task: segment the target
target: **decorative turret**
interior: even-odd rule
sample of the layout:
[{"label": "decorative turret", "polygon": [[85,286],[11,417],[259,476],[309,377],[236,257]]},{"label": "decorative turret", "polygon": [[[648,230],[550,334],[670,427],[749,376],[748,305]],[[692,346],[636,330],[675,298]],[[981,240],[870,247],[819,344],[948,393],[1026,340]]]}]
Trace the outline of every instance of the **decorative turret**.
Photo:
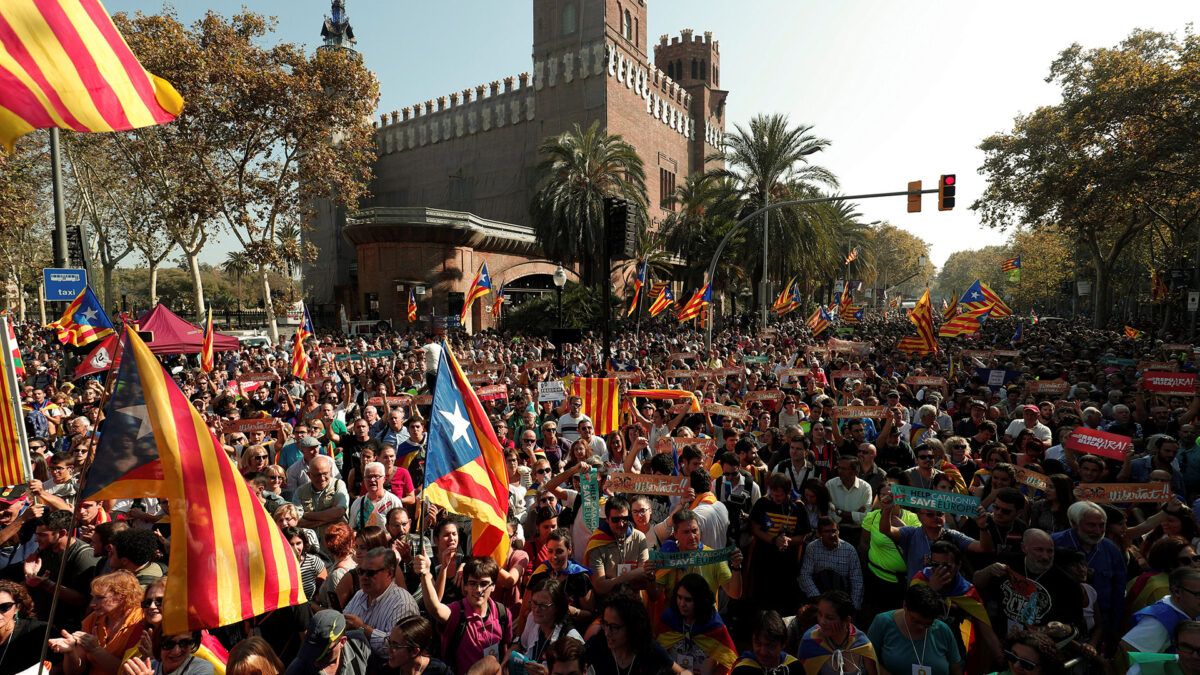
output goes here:
[{"label": "decorative turret", "polygon": [[344,0],[332,0],[331,7],[331,16],[326,16],[324,20],[321,34],[325,44],[318,49],[342,49],[353,52],[355,51],[356,40],[346,12]]}]

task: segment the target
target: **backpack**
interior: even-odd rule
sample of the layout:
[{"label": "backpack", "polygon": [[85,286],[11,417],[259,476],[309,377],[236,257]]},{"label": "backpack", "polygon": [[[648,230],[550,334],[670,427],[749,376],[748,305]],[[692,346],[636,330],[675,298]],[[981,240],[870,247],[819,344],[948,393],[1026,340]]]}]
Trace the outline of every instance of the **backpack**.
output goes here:
[{"label": "backpack", "polygon": [[[443,651],[442,658],[449,665],[453,665],[453,661],[463,638],[465,634],[466,624],[462,619],[467,607],[466,600],[462,599],[458,602],[460,609],[458,620],[452,628],[448,623],[443,629],[451,631],[451,637]],[[512,626],[507,609],[503,603],[488,599],[495,605],[498,621],[501,627],[502,641],[505,647],[513,643]]]}]

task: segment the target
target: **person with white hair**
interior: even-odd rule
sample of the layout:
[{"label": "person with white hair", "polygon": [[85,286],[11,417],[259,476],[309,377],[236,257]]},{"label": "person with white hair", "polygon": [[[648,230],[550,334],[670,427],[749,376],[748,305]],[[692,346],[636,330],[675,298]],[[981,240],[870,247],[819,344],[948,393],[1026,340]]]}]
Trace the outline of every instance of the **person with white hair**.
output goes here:
[{"label": "person with white hair", "polygon": [[388,512],[394,507],[403,507],[401,499],[388,489],[388,483],[386,475],[386,467],[381,462],[370,462],[362,469],[366,488],[365,493],[354,501],[350,509],[349,520],[351,527],[358,531],[369,525],[385,527]]},{"label": "person with white hair", "polygon": [[1118,546],[1106,537],[1106,514],[1103,508],[1093,502],[1081,500],[1074,503],[1068,508],[1067,516],[1071,525],[1069,529],[1052,535],[1055,546],[1075,548],[1083,552],[1088,567],[1094,575],[1093,585],[1097,592],[1097,601],[1103,618],[1105,639],[1115,641],[1123,610],[1127,573],[1124,559]]},{"label": "person with white hair", "polygon": [[349,497],[345,483],[334,475],[336,468],[334,460],[326,455],[317,455],[308,462],[308,475],[310,482],[299,487],[293,497],[293,503],[301,512],[300,527],[316,529],[318,533],[318,541],[324,542],[324,532],[327,526],[336,522],[345,522],[349,504]]},{"label": "person with white hair", "polygon": [[931,404],[926,404],[919,407],[912,421],[901,426],[900,432],[901,438],[914,448],[921,443],[926,434],[932,433],[935,437],[938,430],[937,420],[938,410],[936,406]]}]

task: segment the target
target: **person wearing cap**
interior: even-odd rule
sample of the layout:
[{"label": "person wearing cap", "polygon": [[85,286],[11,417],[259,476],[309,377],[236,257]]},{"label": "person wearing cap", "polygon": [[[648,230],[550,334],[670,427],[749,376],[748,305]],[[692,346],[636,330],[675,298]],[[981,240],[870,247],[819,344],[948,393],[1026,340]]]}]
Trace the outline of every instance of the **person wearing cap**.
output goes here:
[{"label": "person wearing cap", "polygon": [[348,635],[346,617],[334,610],[322,610],[314,614],[307,627],[304,642],[295,658],[286,670],[286,675],[307,675],[319,673],[326,675],[366,675],[370,651],[361,633]]},{"label": "person wearing cap", "polygon": [[[321,445],[320,440],[313,436],[305,436],[300,438],[297,443],[302,457],[287,468],[287,486],[293,493],[300,487],[310,482],[308,475],[308,463],[319,454]],[[334,477],[339,479],[341,474],[334,465]]]},{"label": "person wearing cap", "polygon": [[988,406],[982,400],[974,399],[969,402],[969,417],[959,421],[954,430],[956,435],[966,438],[974,436],[979,432],[980,427],[985,420]]},{"label": "person wearing cap", "polygon": [[1013,420],[1005,430],[1005,435],[1015,439],[1023,430],[1028,429],[1048,448],[1052,443],[1052,434],[1051,429],[1040,421],[1041,409],[1035,405],[1029,404],[1021,407],[1022,419]]}]

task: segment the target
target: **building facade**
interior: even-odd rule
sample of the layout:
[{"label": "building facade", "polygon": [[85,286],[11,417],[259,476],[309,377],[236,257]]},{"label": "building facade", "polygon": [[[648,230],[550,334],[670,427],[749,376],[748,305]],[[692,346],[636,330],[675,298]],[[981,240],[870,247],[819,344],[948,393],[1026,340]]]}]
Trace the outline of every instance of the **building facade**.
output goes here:
[{"label": "building facade", "polygon": [[[650,45],[646,37],[647,0],[533,0],[534,37],[531,72],[508,76],[381,115],[376,127],[377,156],[370,198],[353,215],[324,204],[310,237],[321,253],[306,269],[306,297],[327,316],[341,303],[351,316],[391,319],[399,327],[407,326],[406,309],[409,289],[416,289],[422,328],[431,316],[458,315],[462,298],[482,261],[486,261],[494,283],[516,294],[553,291],[550,276],[557,265],[542,258],[530,225],[529,204],[536,190],[537,147],[544,139],[594,122],[633,145],[644,162],[650,221],[660,221],[670,213],[662,203],[689,174],[707,169],[705,158],[718,150],[724,133],[726,91],[720,88],[720,45],[708,31],[699,36],[689,29]],[[495,321],[485,310],[493,295],[473,306],[466,327],[479,330]]]}]

